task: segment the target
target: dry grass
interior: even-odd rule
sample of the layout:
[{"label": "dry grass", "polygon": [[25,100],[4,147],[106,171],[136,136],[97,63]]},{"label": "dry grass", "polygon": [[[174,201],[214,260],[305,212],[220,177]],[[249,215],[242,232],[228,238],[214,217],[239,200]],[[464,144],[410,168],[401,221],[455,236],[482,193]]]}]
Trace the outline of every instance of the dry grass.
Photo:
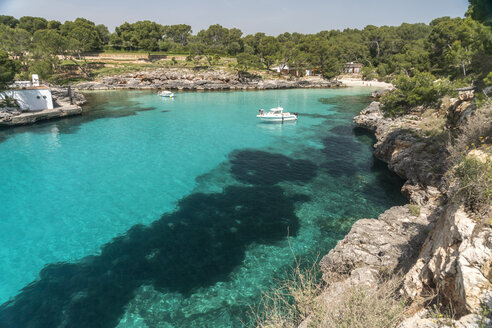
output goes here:
[{"label": "dry grass", "polygon": [[419,123],[419,127],[421,130],[423,135],[429,137],[441,135],[445,131],[446,127],[446,116],[438,111],[433,109],[428,109],[422,114],[422,118]]},{"label": "dry grass", "polygon": [[341,301],[329,307],[321,327],[346,328],[365,328],[369,327],[376,328],[383,328],[394,327],[404,319],[407,307],[404,301],[397,292],[401,284],[401,278],[395,277],[388,280],[383,280],[374,288],[362,286],[349,288],[341,296]]},{"label": "dry grass", "polygon": [[316,261],[313,265],[303,268],[298,262],[296,266],[287,276],[284,280],[278,281],[275,288],[263,294],[262,300],[258,307],[252,311],[252,314],[255,327],[268,328],[295,328],[310,315],[318,315],[324,312],[324,307],[323,303],[319,301],[318,296],[323,292],[323,284],[320,278],[320,273]]},{"label": "dry grass", "polygon": [[296,328],[305,320],[305,327],[348,328],[383,328],[394,327],[403,320],[407,309],[405,302],[397,292],[401,284],[401,277],[382,279],[376,287],[359,286],[345,288],[343,292],[334,296],[336,299],[323,299],[324,286],[319,280],[319,269],[314,265],[303,270],[298,265],[286,279],[278,284],[278,287],[264,294],[261,305],[253,311],[254,326],[262,328]]},{"label": "dry grass", "polygon": [[449,159],[451,166],[458,164],[466,155],[471,149],[481,148],[484,143],[492,143],[492,101],[487,101],[482,107],[478,108],[474,114],[468,118],[466,124],[457,131],[457,136],[449,141],[447,148],[449,155]]},{"label": "dry grass", "polygon": [[[446,181],[448,185],[453,187],[453,198],[458,201],[462,201],[468,209],[479,215],[479,217],[487,217],[492,204],[492,162],[489,157],[492,152],[492,102],[490,101],[476,111],[475,115],[469,117],[467,122],[460,130],[455,138],[448,143],[447,150],[449,153],[449,161],[451,166],[446,175]],[[474,154],[483,154],[482,159],[471,155],[472,150]]]},{"label": "dry grass", "polygon": [[409,209],[410,214],[416,217],[420,216],[420,206],[415,204],[409,204],[405,206]]}]

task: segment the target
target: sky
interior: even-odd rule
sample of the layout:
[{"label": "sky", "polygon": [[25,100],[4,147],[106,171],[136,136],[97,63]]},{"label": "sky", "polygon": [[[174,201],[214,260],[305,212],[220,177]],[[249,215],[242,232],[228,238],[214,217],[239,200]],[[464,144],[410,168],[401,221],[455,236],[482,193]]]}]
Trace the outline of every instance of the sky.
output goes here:
[{"label": "sky", "polygon": [[367,25],[399,25],[404,22],[409,23],[428,23],[435,18],[445,16],[462,17],[468,6],[468,0],[282,0],[139,0],[0,0],[0,15],[10,15],[18,18],[22,16],[38,16],[61,21],[72,20],[78,17],[83,17],[93,21],[97,24],[106,24],[112,33],[114,27],[126,22],[134,22],[140,20],[151,20],[163,25],[184,24],[191,25],[194,34],[212,24],[218,24],[230,28],[235,27],[241,29],[244,34],[263,32],[269,35],[277,35],[284,32],[315,33],[324,30],[352,28],[362,28]]}]

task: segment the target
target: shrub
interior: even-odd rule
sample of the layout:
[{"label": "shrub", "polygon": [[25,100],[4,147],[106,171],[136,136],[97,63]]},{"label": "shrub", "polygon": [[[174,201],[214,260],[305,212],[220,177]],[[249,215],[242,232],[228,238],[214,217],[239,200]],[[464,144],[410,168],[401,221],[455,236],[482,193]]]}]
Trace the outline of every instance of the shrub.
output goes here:
[{"label": "shrub", "polygon": [[403,74],[399,75],[394,82],[395,90],[387,93],[381,99],[383,112],[388,116],[397,116],[405,114],[413,107],[419,106],[421,105],[426,107],[439,105],[439,99],[447,93],[451,91],[450,83],[447,80],[437,81],[433,75],[427,72],[417,72],[413,77],[409,77]]},{"label": "shrub", "polygon": [[406,309],[405,301],[400,297],[398,290],[401,285],[401,277],[396,276],[390,279],[381,279],[376,287],[363,286],[347,287],[341,294],[333,295],[333,299],[326,300],[322,298],[323,286],[319,281],[319,270],[314,266],[302,271],[298,265],[289,277],[276,288],[264,295],[261,305],[254,314],[255,326],[263,328],[296,328],[306,319],[307,327],[360,328],[383,328],[396,326],[404,317]]},{"label": "shrub", "polygon": [[253,311],[253,319],[256,327],[281,328],[295,328],[310,315],[314,315],[320,319],[325,310],[322,301],[317,299],[323,290],[323,285],[320,278],[320,273],[315,262],[312,266],[302,269],[299,263],[284,280],[278,282],[276,287],[264,294],[258,310]]},{"label": "shrub", "polygon": [[373,67],[369,66],[363,66],[361,70],[362,78],[365,80],[373,80],[377,78],[377,74],[375,69]]},{"label": "shrub", "polygon": [[380,282],[376,288],[372,288],[363,286],[353,287],[345,290],[341,297],[340,301],[330,304],[323,327],[350,328],[381,328],[394,327],[404,319],[406,309],[405,302],[399,296],[397,291],[401,281],[397,278]]},{"label": "shrub", "polygon": [[2,99],[0,99],[0,108],[6,108],[4,107],[13,108],[20,108],[20,107],[16,99],[10,97],[6,97]]},{"label": "shrub", "polygon": [[30,63],[29,68],[29,73],[32,74],[38,74],[41,79],[48,79],[53,73],[53,69],[52,65],[49,61],[45,60],[38,60]]},{"label": "shrub", "polygon": [[445,131],[446,123],[446,118],[444,114],[440,113],[435,110],[429,109],[422,113],[422,118],[418,125],[422,132],[423,136],[430,137],[435,137],[441,135]]},{"label": "shrub", "polygon": [[420,216],[420,207],[418,205],[414,204],[408,204],[407,207],[409,210],[410,214],[416,217]]},{"label": "shrub", "polygon": [[492,161],[489,159],[483,161],[473,156],[468,156],[454,169],[454,174],[456,178],[457,186],[455,197],[458,197],[463,200],[466,206],[478,214],[485,214],[492,203]]},{"label": "shrub", "polygon": [[473,149],[480,148],[486,143],[491,143],[492,133],[492,101],[488,101],[474,112],[473,115],[469,116],[466,122],[456,133],[456,137],[452,139],[448,142],[447,149],[449,157],[450,166],[454,166],[461,162],[468,152]]},{"label": "shrub", "polygon": [[457,132],[457,136],[449,141],[447,148],[449,155],[449,162],[450,168],[446,175],[447,184],[454,186],[453,198],[464,202],[465,206],[479,215],[483,215],[487,213],[492,201],[492,163],[490,155],[492,151],[492,102],[489,101],[468,118],[465,124]]}]

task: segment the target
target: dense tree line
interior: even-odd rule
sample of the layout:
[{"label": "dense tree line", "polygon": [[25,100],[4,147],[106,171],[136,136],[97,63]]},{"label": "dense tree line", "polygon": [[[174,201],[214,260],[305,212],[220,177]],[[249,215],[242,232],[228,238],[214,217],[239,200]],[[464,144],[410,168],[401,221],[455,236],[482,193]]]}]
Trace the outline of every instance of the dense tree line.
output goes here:
[{"label": "dense tree line", "polygon": [[26,16],[17,19],[11,16],[0,16],[0,50],[8,53],[10,58],[16,61],[21,72],[27,73],[38,72],[44,79],[60,70],[61,59],[71,60],[88,78],[90,73],[84,60],[85,53],[111,49],[132,51],[141,50],[148,52],[149,56],[152,51],[187,54],[189,60],[198,64],[203,59],[211,66],[222,56],[237,57],[237,70],[268,69],[274,66],[287,67],[302,72],[306,69],[313,69],[323,73],[324,77],[331,78],[341,73],[346,62],[358,62],[364,64],[363,73],[364,78],[394,79],[401,73],[410,78],[419,72],[429,72],[437,76],[477,83],[483,83],[486,73],[491,71],[492,51],[490,4],[487,0],[470,0],[470,7],[465,18],[439,17],[429,24],[403,24],[399,26],[367,26],[363,29],[352,29],[324,31],[314,34],[284,33],[275,37],[259,33],[244,36],[241,30],[234,28],[227,28],[217,24],[193,34],[191,26],[183,24],[175,25],[162,25],[150,21],[126,22],[116,28],[114,33],[110,33],[105,25],[100,25],[83,18],[65,22],[49,21],[43,18]]}]

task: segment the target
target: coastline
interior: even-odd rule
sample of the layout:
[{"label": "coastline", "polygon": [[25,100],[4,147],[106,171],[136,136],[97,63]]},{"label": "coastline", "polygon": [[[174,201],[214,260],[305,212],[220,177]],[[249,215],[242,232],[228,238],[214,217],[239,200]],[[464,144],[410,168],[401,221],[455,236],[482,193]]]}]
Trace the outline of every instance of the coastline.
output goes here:
[{"label": "coastline", "polygon": [[159,90],[166,89],[175,91],[184,90],[257,90],[279,89],[302,88],[326,88],[343,87],[348,86],[337,80],[329,80],[319,77],[306,77],[298,79],[283,76],[282,78],[274,79],[263,79],[260,77],[248,74],[241,75],[221,70],[214,71],[210,70],[174,69],[168,69],[163,68],[158,69],[105,77],[99,79],[95,81],[78,83],[73,88],[80,90]]},{"label": "coastline", "polygon": [[[350,231],[319,263],[327,287],[318,301],[328,306],[340,300],[341,294],[354,288],[380,288],[385,279],[394,279],[402,281],[394,292],[412,301],[411,308],[397,328],[428,327],[440,327],[446,319],[455,327],[481,327],[481,322],[487,325],[492,323],[482,312],[484,307],[492,307],[492,284],[491,269],[492,247],[490,243],[492,227],[481,223],[459,203],[453,201],[453,191],[442,179],[449,161],[445,148],[434,145],[435,140],[418,135],[418,116],[409,115],[393,119],[385,117],[380,109],[380,103],[375,101],[354,118],[355,126],[373,133],[378,141],[374,146],[374,156],[388,164],[390,169],[406,180],[401,192],[408,198],[410,204],[389,208],[376,219],[362,219],[354,223]],[[452,318],[431,318],[436,308],[430,307],[429,295],[438,295],[440,306],[451,306],[453,310]],[[460,96],[446,111],[448,117],[454,115],[454,107],[474,105],[472,100]],[[300,327],[305,327],[314,318],[308,317]]]}]

